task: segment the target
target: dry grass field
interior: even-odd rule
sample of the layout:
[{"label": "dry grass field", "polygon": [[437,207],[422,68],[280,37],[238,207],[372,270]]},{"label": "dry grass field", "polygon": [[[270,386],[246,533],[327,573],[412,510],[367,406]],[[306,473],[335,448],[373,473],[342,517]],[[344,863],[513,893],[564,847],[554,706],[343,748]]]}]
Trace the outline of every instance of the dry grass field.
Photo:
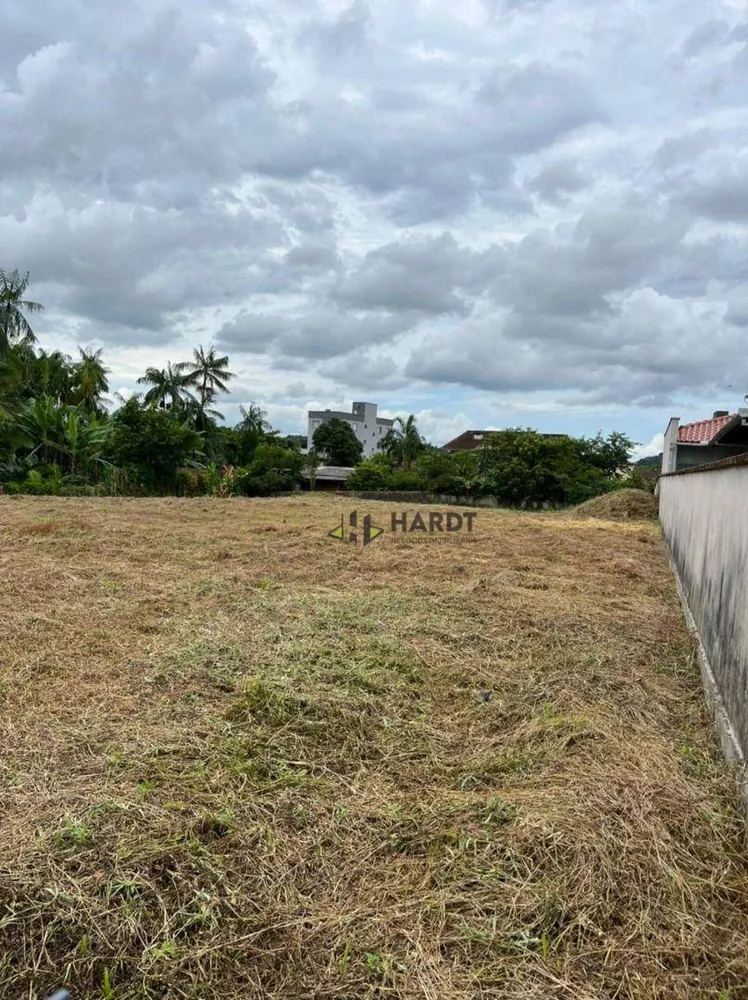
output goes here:
[{"label": "dry grass field", "polygon": [[[472,544],[396,544],[386,535],[361,548],[326,537],[352,501],[309,496],[286,500],[155,500],[0,498],[0,808],[0,997],[39,998],[65,981],[76,1000],[411,998],[434,1000],[739,1000],[748,996],[748,858],[732,775],[719,757],[700,694],[698,674],[657,526],[480,511]],[[359,510],[387,523],[390,505],[358,503]]]}]

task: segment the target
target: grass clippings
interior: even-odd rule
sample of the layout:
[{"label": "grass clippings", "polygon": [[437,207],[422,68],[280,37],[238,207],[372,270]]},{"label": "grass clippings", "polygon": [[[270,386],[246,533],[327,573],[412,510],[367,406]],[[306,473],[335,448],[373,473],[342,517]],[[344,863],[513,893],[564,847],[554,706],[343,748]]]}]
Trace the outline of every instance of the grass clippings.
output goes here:
[{"label": "grass clippings", "polygon": [[569,510],[567,516],[575,518],[592,518],[610,521],[633,520],[658,520],[658,504],[656,498],[647,491],[635,489],[623,489],[593,498]]},{"label": "grass clippings", "polygon": [[393,998],[539,1000],[737,1000],[748,995],[748,865],[734,776],[719,756],[702,700],[697,669],[656,525],[575,522],[557,515],[480,511],[473,545],[397,545],[386,535],[364,549],[327,538],[351,500],[307,497],[278,501],[0,498],[1,819],[0,824],[0,996],[33,1000],[65,982],[76,1000],[246,1000],[250,998]]}]

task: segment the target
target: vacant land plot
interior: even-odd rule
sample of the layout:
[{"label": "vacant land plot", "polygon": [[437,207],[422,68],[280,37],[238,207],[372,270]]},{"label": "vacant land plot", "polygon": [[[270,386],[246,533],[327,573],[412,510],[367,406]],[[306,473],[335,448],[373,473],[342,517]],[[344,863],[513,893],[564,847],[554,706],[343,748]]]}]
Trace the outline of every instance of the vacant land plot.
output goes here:
[{"label": "vacant land plot", "polygon": [[[33,999],[66,980],[76,998],[429,998],[723,1000],[748,996],[748,867],[733,778],[718,757],[700,695],[697,671],[656,526],[580,521],[554,516],[479,512],[473,544],[397,546],[385,535],[363,549],[326,537],[351,501],[310,497],[289,500],[69,500],[0,498],[0,661],[2,668],[0,751],[0,996]],[[386,521],[390,507],[358,505]]]}]

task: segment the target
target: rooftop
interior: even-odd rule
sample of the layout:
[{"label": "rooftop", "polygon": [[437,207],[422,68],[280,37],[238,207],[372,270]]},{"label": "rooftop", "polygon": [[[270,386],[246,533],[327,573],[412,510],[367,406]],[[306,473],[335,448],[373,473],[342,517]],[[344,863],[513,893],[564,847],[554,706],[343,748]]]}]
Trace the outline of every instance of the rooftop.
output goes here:
[{"label": "rooftop", "polygon": [[[330,466],[324,465],[317,468],[315,474],[316,479],[321,480],[328,480],[343,481],[347,480],[353,470],[353,467]],[[308,469],[302,474],[307,478],[312,478]]]},{"label": "rooftop", "polygon": [[[496,433],[496,428],[485,430],[468,430],[463,432],[455,438],[443,445],[441,450],[454,451],[466,451],[475,450],[481,447],[485,442],[486,437],[492,433]],[[556,433],[544,433],[539,435],[546,439],[564,438],[568,435]]]},{"label": "rooftop", "polygon": [[679,443],[700,443],[705,444],[709,443],[739,415],[726,413],[707,419],[683,425],[679,428],[678,439]]},{"label": "rooftop", "polygon": [[442,446],[444,450],[458,450],[463,451],[476,449],[480,447],[489,431],[483,430],[469,430],[465,431],[449,442]]},{"label": "rooftop", "polygon": [[[363,411],[360,412],[352,411],[351,412],[326,409],[327,410],[308,410],[308,419],[329,419],[335,417],[350,422],[363,423],[366,419]],[[381,417],[377,415],[375,419],[378,425],[390,427],[394,425],[394,420]]]}]

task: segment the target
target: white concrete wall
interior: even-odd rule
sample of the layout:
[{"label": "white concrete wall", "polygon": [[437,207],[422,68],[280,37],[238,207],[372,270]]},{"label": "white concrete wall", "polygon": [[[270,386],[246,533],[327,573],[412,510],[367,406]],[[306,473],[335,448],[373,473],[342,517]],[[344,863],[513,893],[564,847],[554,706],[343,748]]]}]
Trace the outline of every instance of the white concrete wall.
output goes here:
[{"label": "white concrete wall", "polygon": [[678,473],[660,478],[660,515],[663,531],[714,677],[715,684],[743,757],[748,749],[748,463],[742,463],[709,470]]},{"label": "white concrete wall", "polygon": [[353,403],[354,412],[363,413],[363,420],[356,422],[354,428],[357,437],[363,445],[363,458],[371,457],[376,451],[376,441],[375,437],[377,420],[377,404],[363,402]]},{"label": "white concrete wall", "polygon": [[679,417],[671,417],[664,435],[663,451],[661,467],[661,473],[665,474],[676,470],[677,456],[677,448],[679,428]]},{"label": "white concrete wall", "polygon": [[378,404],[364,403],[364,422],[359,425],[359,431],[357,435],[364,445],[364,457],[370,457],[378,453],[380,442],[388,428],[380,423],[377,416]]}]

